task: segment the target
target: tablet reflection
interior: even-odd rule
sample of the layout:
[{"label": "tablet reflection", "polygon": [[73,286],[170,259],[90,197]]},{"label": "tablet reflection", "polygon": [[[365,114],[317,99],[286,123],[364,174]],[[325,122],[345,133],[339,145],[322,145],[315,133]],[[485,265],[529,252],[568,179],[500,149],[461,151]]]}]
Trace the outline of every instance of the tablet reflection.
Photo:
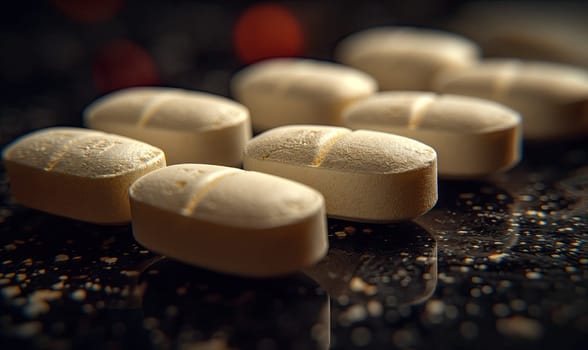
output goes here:
[{"label": "tablet reflection", "polygon": [[377,312],[378,304],[391,307],[421,303],[429,298],[434,291],[437,283],[437,245],[435,239],[422,227],[412,222],[383,225],[366,225],[336,220],[330,220],[329,232],[333,232],[330,242],[330,249],[328,254],[320,263],[304,271],[335,299],[344,304],[365,303],[372,301],[373,309]]},{"label": "tablet reflection", "polygon": [[153,264],[143,272],[139,284],[142,291],[142,306],[144,314],[144,325],[149,330],[153,341],[161,347],[182,348],[186,347],[224,349],[249,348],[305,349],[328,349],[330,336],[329,299],[316,283],[301,273],[279,278],[259,280],[242,278],[220,274],[186,265],[168,259],[164,259]]},{"label": "tablet reflection", "polygon": [[440,250],[448,257],[462,258],[482,258],[498,256],[507,251],[518,242],[518,226],[513,217],[513,199],[508,192],[488,182],[439,181],[439,200],[437,204],[431,211],[415,220],[437,238]]}]

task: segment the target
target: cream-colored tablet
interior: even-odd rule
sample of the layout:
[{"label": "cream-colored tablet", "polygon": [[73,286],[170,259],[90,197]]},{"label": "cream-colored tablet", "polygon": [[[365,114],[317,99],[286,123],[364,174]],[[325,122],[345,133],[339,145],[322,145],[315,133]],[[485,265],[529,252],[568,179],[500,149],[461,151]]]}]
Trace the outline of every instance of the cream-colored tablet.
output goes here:
[{"label": "cream-colored tablet", "polygon": [[441,75],[436,84],[436,90],[440,92],[472,96],[492,100],[505,105],[519,112],[523,119],[524,139],[554,139],[588,134],[588,71],[564,65],[556,64],[524,61],[495,59],[481,62],[477,65],[460,71],[447,72]]},{"label": "cream-colored tablet", "polygon": [[472,42],[462,37],[450,33],[434,30],[400,27],[381,27],[358,32],[346,38],[337,46],[335,54],[336,60],[350,66],[361,70],[371,75],[377,80],[380,90],[430,90],[435,76],[440,72],[446,70],[460,69],[471,65],[476,62],[479,54],[477,46]]},{"label": "cream-colored tablet", "polygon": [[554,1],[478,1],[465,3],[460,8],[456,19],[451,21],[451,28],[473,40],[481,46],[482,50],[487,57],[501,57],[518,58],[556,62],[581,66],[588,69],[588,45],[586,41],[588,34],[588,7],[580,2]]},{"label": "cream-colored tablet", "polygon": [[143,245],[152,250],[178,260],[216,271],[247,276],[263,277],[287,274],[314,263],[325,255],[328,247],[323,198],[320,193],[299,183],[266,174],[219,166],[200,164],[178,164],[153,172],[137,180],[129,189],[135,238]]},{"label": "cream-colored tablet", "polygon": [[388,132],[416,139],[434,148],[438,155],[438,171],[440,176],[461,177],[475,177],[510,168],[519,161],[521,154],[521,140],[522,134],[520,116],[514,111],[497,103],[476,98],[453,95],[440,96],[433,93],[421,92],[383,92],[356,103],[345,110],[343,118],[346,126],[352,129],[367,129]]},{"label": "cream-colored tablet", "polygon": [[243,148],[246,142],[252,136],[248,110],[240,104],[228,99],[207,93],[168,88],[141,87],[122,90],[107,95],[95,101],[84,112],[85,124],[91,128],[122,135],[146,142],[165,150],[168,164],[174,164],[187,162],[196,163],[205,163],[234,166],[240,166]]},{"label": "cream-colored tablet", "polygon": [[249,66],[241,71],[233,78],[231,87],[234,96],[250,110],[254,130],[261,131],[282,125],[297,124],[315,124],[340,125],[341,111],[350,103],[368,96],[375,92],[377,88],[375,81],[365,73],[337,64],[307,59],[271,59]]},{"label": "cream-colored tablet", "polygon": [[163,151],[147,144],[124,137],[85,129],[62,127],[55,127],[34,132],[19,138],[4,150],[3,157],[13,197],[17,203],[50,213],[89,222],[104,224],[124,223],[130,221],[130,212],[128,192],[129,187],[136,179],[149,172],[166,165]]},{"label": "cream-colored tablet", "polygon": [[303,125],[296,125],[272,129],[250,140],[246,147],[244,157],[244,168],[272,174],[292,179],[316,188],[325,196],[327,212],[329,216],[351,220],[371,222],[387,222],[411,219],[428,211],[437,201],[437,181],[436,154],[433,148],[412,139],[380,132],[360,130],[353,132],[349,129],[338,127]]}]

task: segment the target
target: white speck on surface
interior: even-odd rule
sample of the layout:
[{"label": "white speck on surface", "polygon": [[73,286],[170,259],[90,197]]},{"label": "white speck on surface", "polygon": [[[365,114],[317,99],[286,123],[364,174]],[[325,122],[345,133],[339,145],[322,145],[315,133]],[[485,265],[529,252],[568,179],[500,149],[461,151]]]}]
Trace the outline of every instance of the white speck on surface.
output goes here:
[{"label": "white speck on surface", "polygon": [[359,292],[363,290],[367,284],[364,280],[359,277],[353,277],[350,281],[349,285],[352,292]]},{"label": "white speck on surface", "polygon": [[523,195],[519,195],[518,198],[521,201],[528,202],[532,202],[534,199],[534,197],[530,195],[522,194]]},{"label": "white speck on surface", "polygon": [[46,289],[38,290],[29,295],[27,304],[24,307],[24,313],[30,318],[35,318],[42,314],[49,312],[50,308],[48,301],[59,299],[63,295],[61,291],[57,291]]},{"label": "white speck on surface", "polygon": [[540,323],[536,320],[520,316],[512,316],[514,317],[499,319],[496,323],[496,327],[499,332],[505,335],[510,337],[521,338],[530,340],[539,339],[542,335],[543,329]]},{"label": "white speck on surface", "polygon": [[131,270],[122,270],[120,273],[127,276],[128,277],[134,277],[139,275],[140,274],[139,271]]},{"label": "white speck on surface", "polygon": [[116,257],[108,257],[104,256],[106,257],[100,257],[100,261],[110,265],[111,264],[115,264],[118,260],[118,258]]},{"label": "white speck on surface", "polygon": [[41,289],[43,290],[38,290],[34,292],[29,296],[29,300],[31,301],[38,300],[44,300],[48,301],[55,300],[61,298],[63,292],[59,291],[55,291],[47,289]]},{"label": "white speck on surface", "polygon": [[537,280],[542,278],[544,276],[539,272],[533,271],[529,271],[525,273],[525,277],[528,279]]},{"label": "white speck on surface", "polygon": [[492,294],[493,290],[492,286],[488,285],[483,285],[481,289],[482,293],[486,294],[487,295]]},{"label": "white speck on surface", "polygon": [[29,302],[24,308],[24,313],[31,318],[35,318],[42,314],[49,312],[50,308],[49,304],[44,300],[37,300],[33,302],[29,301]]},{"label": "white speck on surface", "polygon": [[3,247],[8,251],[11,251],[17,249],[17,246],[13,243],[9,243],[11,244],[7,244]]},{"label": "white speck on surface", "polygon": [[375,295],[377,292],[377,287],[374,285],[369,284],[359,277],[356,276],[351,279],[349,283],[350,290],[354,292],[362,292],[367,295]]},{"label": "white speck on surface", "polygon": [[444,273],[439,273],[438,275],[438,279],[447,284],[450,284],[455,283],[455,278]]},{"label": "white speck on surface", "polygon": [[87,295],[86,291],[83,289],[78,289],[71,294],[71,298],[77,301],[84,301]]},{"label": "white speck on surface", "polygon": [[420,264],[424,264],[428,262],[428,258],[425,256],[418,256],[415,260],[416,262]]},{"label": "white speck on surface", "polygon": [[15,286],[9,286],[2,288],[2,294],[3,294],[5,298],[13,298],[21,294],[21,290],[19,286],[13,285]]},{"label": "white speck on surface", "polygon": [[502,253],[496,253],[488,256],[488,260],[493,263],[498,263],[502,262],[503,259],[508,256],[508,254]]},{"label": "white speck on surface", "polygon": [[363,320],[367,317],[367,313],[366,308],[360,304],[356,304],[351,306],[346,310],[340,314],[339,321],[342,325],[347,325]]},{"label": "white speck on surface", "polygon": [[355,227],[351,226],[348,226],[344,227],[344,232],[351,235],[356,233],[357,229]]},{"label": "white speck on surface", "polygon": [[65,285],[63,280],[62,280],[58,282],[57,282],[51,286],[52,289],[59,290],[63,289]]},{"label": "white speck on surface", "polygon": [[425,308],[427,313],[434,315],[439,315],[443,313],[445,309],[445,304],[440,300],[429,300],[427,303]]},{"label": "white speck on surface", "polygon": [[375,317],[377,317],[381,315],[383,311],[383,307],[381,303],[379,301],[375,300],[369,300],[366,307],[368,312],[370,316]]},{"label": "white speck on surface", "polygon": [[63,262],[69,260],[69,256],[65,254],[60,254],[56,256],[55,257],[55,262]]},{"label": "white speck on surface", "polygon": [[478,284],[482,283],[484,281],[481,277],[477,276],[473,276],[471,279],[472,282]]}]

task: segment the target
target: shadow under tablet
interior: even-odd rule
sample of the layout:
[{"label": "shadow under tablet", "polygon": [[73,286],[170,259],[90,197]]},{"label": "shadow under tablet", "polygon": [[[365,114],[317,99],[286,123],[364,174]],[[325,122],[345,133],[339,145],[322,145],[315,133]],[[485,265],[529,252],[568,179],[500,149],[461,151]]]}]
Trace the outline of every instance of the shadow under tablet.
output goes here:
[{"label": "shadow under tablet", "polygon": [[429,298],[435,290],[437,282],[437,244],[433,236],[415,222],[406,222],[382,225],[364,224],[338,220],[329,220],[329,232],[334,234],[330,238],[330,249],[326,257],[314,266],[306,269],[305,273],[315,280],[329,293],[330,297],[340,301],[345,300],[345,304],[363,303],[369,300],[380,300],[390,307],[422,303]]},{"label": "shadow under tablet", "polygon": [[142,291],[142,305],[145,326],[149,329],[153,341],[164,347],[179,348],[186,346],[210,346],[210,348],[268,348],[283,349],[327,349],[329,345],[329,298],[314,281],[301,274],[296,274],[274,279],[249,279],[226,275],[190,266],[166,259],[162,259],[156,262],[143,271],[137,288]]}]

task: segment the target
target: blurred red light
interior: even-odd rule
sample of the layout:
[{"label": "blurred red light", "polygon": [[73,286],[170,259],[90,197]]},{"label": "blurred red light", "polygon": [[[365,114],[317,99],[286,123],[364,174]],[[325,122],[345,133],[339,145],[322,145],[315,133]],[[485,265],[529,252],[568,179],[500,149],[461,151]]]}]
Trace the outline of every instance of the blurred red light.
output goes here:
[{"label": "blurred red light", "polygon": [[304,47],[304,36],[302,28],[296,17],[286,8],[277,4],[265,3],[261,3],[253,6],[245,10],[238,19],[234,29],[234,43],[236,52],[240,60],[245,63],[250,63],[267,58],[276,57],[285,57],[298,56],[302,55]]},{"label": "blurred red light", "polygon": [[123,39],[119,39],[110,42],[100,49],[94,61],[93,69],[94,79],[97,89],[101,92],[107,92],[123,88],[135,86],[155,85],[159,83],[159,74],[155,63],[147,51],[138,45],[128,40]]}]

